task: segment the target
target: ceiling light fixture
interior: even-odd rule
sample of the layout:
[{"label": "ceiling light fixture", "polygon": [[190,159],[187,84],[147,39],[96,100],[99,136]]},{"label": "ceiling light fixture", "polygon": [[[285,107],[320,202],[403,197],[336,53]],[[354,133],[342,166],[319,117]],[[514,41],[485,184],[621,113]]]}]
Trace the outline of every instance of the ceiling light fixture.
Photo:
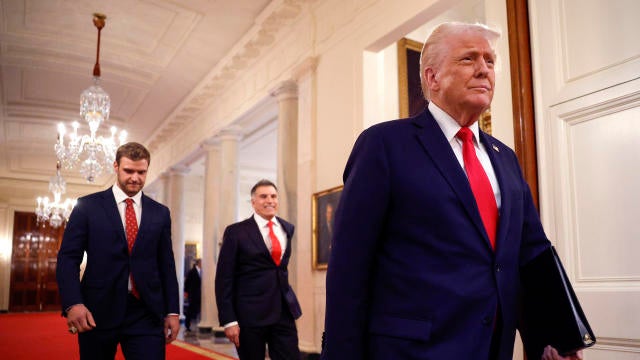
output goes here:
[{"label": "ceiling light fixture", "polygon": [[118,147],[126,141],[127,133],[123,129],[120,133],[116,142],[117,127],[111,126],[111,137],[97,136],[97,132],[101,124],[108,120],[110,111],[110,97],[99,84],[100,78],[100,66],[99,62],[100,50],[100,39],[101,31],[106,22],[105,14],[93,13],[93,22],[98,30],[96,61],[93,71],[94,84],[88,88],[81,94],[80,103],[80,115],[89,125],[90,135],[78,135],[79,122],[72,122],[73,131],[69,135],[69,141],[65,144],[64,137],[66,130],[64,124],[60,123],[58,127],[58,139],[54,149],[59,160],[66,169],[72,169],[84,158],[80,167],[80,173],[87,181],[91,183],[104,172],[111,173],[112,165],[115,160],[115,153]]},{"label": "ceiling light fixture", "polygon": [[66,183],[60,172],[60,162],[57,162],[56,169],[56,175],[50,178],[49,186],[49,190],[53,195],[53,201],[50,201],[48,197],[38,197],[36,209],[37,221],[38,224],[43,224],[48,221],[51,227],[57,228],[67,221],[76,202],[76,200],[67,198],[64,202],[61,202],[61,197],[66,191]]}]

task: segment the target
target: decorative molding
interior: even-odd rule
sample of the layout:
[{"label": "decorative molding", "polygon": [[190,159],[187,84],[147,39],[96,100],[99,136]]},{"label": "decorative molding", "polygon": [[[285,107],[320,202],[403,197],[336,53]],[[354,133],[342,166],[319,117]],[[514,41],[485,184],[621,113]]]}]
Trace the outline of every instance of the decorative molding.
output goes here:
[{"label": "decorative molding", "polygon": [[168,172],[169,176],[183,176],[189,173],[190,169],[188,166],[180,164],[170,167],[169,171]]},{"label": "decorative molding", "polygon": [[293,68],[292,73],[292,79],[298,82],[302,78],[310,74],[314,73],[318,65],[318,58],[319,57],[315,56],[308,57],[299,64]]},{"label": "decorative molding", "polygon": [[200,144],[201,149],[207,152],[218,150],[220,150],[220,139],[216,137],[212,138],[211,138],[204,141]]},{"label": "decorative molding", "polygon": [[183,127],[187,122],[192,120],[202,113],[213,100],[257,59],[264,50],[268,50],[275,40],[278,33],[297,18],[301,13],[304,6],[316,0],[275,0],[269,4],[257,18],[255,24],[227,55],[222,59],[184,101],[151,136],[147,142],[151,153],[167,142],[173,140],[177,127]]},{"label": "decorative molding", "polygon": [[638,107],[640,106],[640,91],[635,92],[617,97],[585,107],[559,114],[558,117],[568,124],[572,125],[580,122],[587,121],[600,117],[625,110]]},{"label": "decorative molding", "polygon": [[288,80],[279,84],[274,89],[270,91],[270,95],[274,97],[279,101],[295,98],[293,99],[297,99],[298,95],[298,87],[296,82],[292,80]]},{"label": "decorative molding", "polygon": [[597,339],[597,343],[594,347],[594,349],[601,349],[605,350],[618,351],[628,353],[640,353],[640,342],[636,339],[630,339],[607,337],[603,337],[599,336]]},{"label": "decorative molding", "polygon": [[232,125],[223,129],[217,134],[216,139],[217,137],[220,141],[233,140],[238,141],[242,139],[244,134],[243,129],[242,127],[236,125]]}]

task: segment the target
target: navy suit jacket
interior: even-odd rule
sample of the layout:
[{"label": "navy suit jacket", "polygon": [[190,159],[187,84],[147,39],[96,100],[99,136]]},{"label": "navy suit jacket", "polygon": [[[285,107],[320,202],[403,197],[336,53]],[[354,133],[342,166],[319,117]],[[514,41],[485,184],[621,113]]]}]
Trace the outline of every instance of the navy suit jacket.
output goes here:
[{"label": "navy suit jacket", "polygon": [[327,276],[326,318],[326,342],[322,359],[487,359],[494,327],[493,320],[499,305],[503,325],[496,327],[501,344],[498,359],[511,359],[516,328],[519,287],[519,268],[551,245],[544,233],[528,187],[523,177],[515,153],[498,140],[481,131],[480,138],[488,153],[497,177],[501,194],[501,206],[495,253],[491,247],[465,173],[443,133],[430,112],[426,111],[416,117],[378,124],[364,131],[355,144],[344,173],[344,187],[336,214],[333,242]]},{"label": "navy suit jacket", "polygon": [[[169,313],[179,313],[179,297],[175,263],[171,241],[171,222],[168,208],[143,194],[141,198],[142,212],[138,234],[130,257],[128,250],[125,232],[118,210],[113,191],[109,189],[80,198],[73,210],[66,227],[57,262],[57,278],[63,311],[72,305],[82,303],[92,312],[97,328],[108,329],[121,325],[125,315],[127,299],[129,273],[131,272],[142,301],[146,304],[150,311],[161,320]],[[87,262],[82,281],[79,278],[79,269],[85,250],[87,254]]]},{"label": "navy suit jacket", "polygon": [[220,324],[224,325],[236,321],[242,326],[258,327],[272,325],[279,321],[283,307],[283,300],[295,320],[303,314],[296,296],[288,281],[288,273],[287,268],[291,254],[291,241],[294,230],[293,225],[278,217],[278,221],[282,226],[287,236],[287,246],[280,264],[276,265],[272,258],[257,224],[252,216],[245,220],[228,226],[224,231],[223,241],[218,260],[215,283],[216,297]]}]

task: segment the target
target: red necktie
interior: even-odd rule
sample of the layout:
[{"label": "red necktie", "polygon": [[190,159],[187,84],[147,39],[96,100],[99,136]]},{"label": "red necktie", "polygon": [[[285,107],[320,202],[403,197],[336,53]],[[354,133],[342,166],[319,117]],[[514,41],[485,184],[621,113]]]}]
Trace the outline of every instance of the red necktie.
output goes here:
[{"label": "red necktie", "polygon": [[268,235],[271,241],[272,247],[271,254],[273,261],[274,259],[275,264],[279,266],[281,261],[281,257],[282,251],[280,243],[273,230],[273,222],[269,220],[268,225],[269,229],[269,233]]},{"label": "red necktie", "polygon": [[[130,197],[125,200],[126,203],[125,218],[126,227],[125,228],[128,247],[129,254],[131,254],[135,241],[138,231],[138,227],[136,215],[133,206],[133,201]],[[131,293],[137,298],[139,298],[139,294],[135,286],[132,274],[130,275],[131,285]]]},{"label": "red necktie", "polygon": [[462,127],[457,134],[457,137],[461,139],[463,143],[463,157],[464,165],[472,191],[474,195],[485,229],[489,237],[492,248],[495,250],[495,245],[498,217],[498,211],[494,193],[487,175],[477,157],[473,141],[473,132],[467,127]]}]

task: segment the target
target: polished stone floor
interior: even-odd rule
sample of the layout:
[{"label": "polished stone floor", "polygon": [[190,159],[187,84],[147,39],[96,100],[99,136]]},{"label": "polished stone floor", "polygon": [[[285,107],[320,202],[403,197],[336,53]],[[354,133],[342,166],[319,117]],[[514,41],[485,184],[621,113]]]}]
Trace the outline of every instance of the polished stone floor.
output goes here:
[{"label": "polished stone floor", "polygon": [[192,325],[192,332],[187,332],[184,326],[182,326],[179,334],[178,339],[190,344],[192,344],[203,348],[212,350],[222,354],[236,358],[238,357],[235,347],[229,341],[229,340],[223,337],[216,337],[212,334],[202,334],[197,332],[197,326]]}]

